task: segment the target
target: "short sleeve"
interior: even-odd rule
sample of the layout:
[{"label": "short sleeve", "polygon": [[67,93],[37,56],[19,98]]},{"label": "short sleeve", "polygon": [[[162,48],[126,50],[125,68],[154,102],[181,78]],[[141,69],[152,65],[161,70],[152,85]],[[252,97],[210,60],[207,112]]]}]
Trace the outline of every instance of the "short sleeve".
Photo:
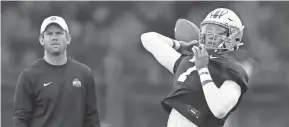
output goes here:
[{"label": "short sleeve", "polygon": [[241,88],[241,90],[242,94],[246,92],[248,88],[248,86],[249,78],[247,74],[243,68],[234,68],[236,69],[231,68],[227,68],[225,71],[225,75],[224,76],[225,80],[231,80],[236,82]]},{"label": "short sleeve", "polygon": [[179,66],[181,62],[181,61],[187,56],[182,54],[178,60],[176,61],[173,69],[173,73],[175,74],[177,70],[177,69]]}]

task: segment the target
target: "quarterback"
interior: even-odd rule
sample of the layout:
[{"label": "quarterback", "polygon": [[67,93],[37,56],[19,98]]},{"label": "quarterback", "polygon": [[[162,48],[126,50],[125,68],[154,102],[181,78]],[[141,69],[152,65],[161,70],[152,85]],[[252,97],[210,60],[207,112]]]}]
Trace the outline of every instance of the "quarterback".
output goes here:
[{"label": "quarterback", "polygon": [[[201,23],[200,26],[200,33],[199,38],[188,43],[172,39],[155,32],[148,32],[141,35],[142,44],[146,50],[150,52],[160,64],[170,71],[174,76],[172,90],[168,97],[164,98],[161,103],[165,111],[169,113],[167,127],[222,127],[224,124],[227,118],[238,106],[242,97],[247,90],[247,84],[249,80],[249,77],[244,69],[230,54],[235,51],[243,44],[241,41],[244,27],[240,19],[232,10],[225,8],[217,8],[209,13]],[[188,50],[191,54],[187,54]]]}]

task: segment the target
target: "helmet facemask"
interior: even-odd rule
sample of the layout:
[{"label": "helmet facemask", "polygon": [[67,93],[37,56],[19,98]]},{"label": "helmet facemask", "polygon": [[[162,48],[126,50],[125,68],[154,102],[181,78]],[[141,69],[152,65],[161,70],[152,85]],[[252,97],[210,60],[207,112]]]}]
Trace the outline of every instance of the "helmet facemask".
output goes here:
[{"label": "helmet facemask", "polygon": [[201,32],[199,38],[200,43],[205,45],[207,49],[210,49],[217,53],[222,53],[236,50],[238,49],[240,45],[243,45],[243,43],[241,43],[242,33],[243,28],[240,30],[235,27],[231,27],[216,23],[205,23],[201,24]]}]

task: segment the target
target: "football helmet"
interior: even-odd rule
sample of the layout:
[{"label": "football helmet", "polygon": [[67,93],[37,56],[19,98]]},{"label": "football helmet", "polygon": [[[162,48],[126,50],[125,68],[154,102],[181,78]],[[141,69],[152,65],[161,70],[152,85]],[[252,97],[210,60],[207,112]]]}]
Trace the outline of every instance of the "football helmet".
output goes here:
[{"label": "football helmet", "polygon": [[220,53],[237,50],[238,49],[240,45],[244,45],[241,42],[243,34],[244,25],[242,23],[240,19],[232,10],[225,8],[217,8],[209,13],[201,23],[200,26],[201,30],[199,38],[200,39],[200,43],[204,44],[208,49],[213,49],[214,51],[215,52]]}]

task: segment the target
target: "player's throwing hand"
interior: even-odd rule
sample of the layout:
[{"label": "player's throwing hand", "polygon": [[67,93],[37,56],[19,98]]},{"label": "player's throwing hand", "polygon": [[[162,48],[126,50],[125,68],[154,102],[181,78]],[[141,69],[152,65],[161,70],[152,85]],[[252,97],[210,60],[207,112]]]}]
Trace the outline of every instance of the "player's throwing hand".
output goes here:
[{"label": "player's throwing hand", "polygon": [[209,58],[208,52],[207,51],[204,45],[202,44],[200,44],[200,47],[195,46],[194,45],[192,49],[195,57],[195,65],[197,70],[201,70],[199,69],[204,68],[208,66]]},{"label": "player's throwing hand", "polygon": [[192,50],[191,50],[193,46],[196,46],[200,43],[196,40],[192,40],[194,41],[188,42],[179,41],[177,42],[181,45],[180,46],[177,51],[182,54],[185,55],[193,55],[193,54]]}]

